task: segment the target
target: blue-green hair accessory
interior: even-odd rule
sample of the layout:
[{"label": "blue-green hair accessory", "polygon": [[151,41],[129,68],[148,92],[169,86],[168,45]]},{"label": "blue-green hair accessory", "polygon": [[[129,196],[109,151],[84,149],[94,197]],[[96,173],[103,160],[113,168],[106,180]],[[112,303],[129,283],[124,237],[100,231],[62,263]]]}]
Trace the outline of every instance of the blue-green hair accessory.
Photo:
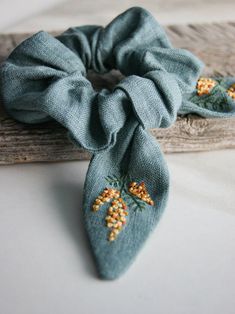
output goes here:
[{"label": "blue-green hair accessory", "polygon": [[[91,25],[71,28],[55,38],[47,33],[42,31],[27,39],[15,49],[1,67],[1,92],[7,112],[16,119],[24,123],[42,123],[54,118],[68,130],[69,136],[75,145],[83,148],[93,154],[86,177],[84,188],[83,205],[84,222],[99,274],[102,278],[111,279],[119,277],[129,266],[158,222],[166,206],[169,188],[169,178],[167,166],[158,143],[148,131],[152,128],[166,128],[176,121],[177,114],[197,113],[203,116],[233,116],[235,110],[232,86],[235,82],[233,78],[224,81],[218,77],[208,81],[198,82],[203,63],[187,50],[173,48],[163,29],[149,12],[141,8],[133,7],[121,14],[105,27]],[[100,73],[105,73],[114,69],[120,70],[124,77],[112,90],[103,89],[96,92],[87,77],[88,69]]]}]

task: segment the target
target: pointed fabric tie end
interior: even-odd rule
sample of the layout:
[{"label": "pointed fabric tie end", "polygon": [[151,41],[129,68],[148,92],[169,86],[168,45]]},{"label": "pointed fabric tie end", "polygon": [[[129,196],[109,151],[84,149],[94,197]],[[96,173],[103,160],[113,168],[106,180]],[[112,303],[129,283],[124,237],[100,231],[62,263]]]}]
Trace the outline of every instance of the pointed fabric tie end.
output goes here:
[{"label": "pointed fabric tie end", "polygon": [[[54,119],[68,129],[70,137],[76,145],[85,149],[93,154],[86,177],[83,199],[84,222],[100,277],[107,279],[117,279],[131,264],[151,232],[155,227],[166,206],[169,188],[169,179],[168,170],[158,143],[149,133],[147,129],[168,127],[175,121],[177,114],[193,112],[206,116],[219,116],[234,115],[234,79],[230,80],[230,87],[216,79],[199,81],[196,90],[196,84],[202,69],[202,63],[192,54],[186,50],[173,48],[163,29],[149,12],[141,8],[134,7],[121,14],[104,28],[100,26],[85,26],[71,28],[55,38],[45,32],[40,32],[21,43],[10,55],[1,68],[1,92],[7,112],[17,120],[28,123],[39,123]],[[111,91],[104,89],[98,92],[94,90],[86,75],[89,69],[102,73],[108,72],[113,69],[117,69],[126,77]],[[208,105],[210,93],[221,96],[220,103],[226,101],[229,106],[212,108]]]}]

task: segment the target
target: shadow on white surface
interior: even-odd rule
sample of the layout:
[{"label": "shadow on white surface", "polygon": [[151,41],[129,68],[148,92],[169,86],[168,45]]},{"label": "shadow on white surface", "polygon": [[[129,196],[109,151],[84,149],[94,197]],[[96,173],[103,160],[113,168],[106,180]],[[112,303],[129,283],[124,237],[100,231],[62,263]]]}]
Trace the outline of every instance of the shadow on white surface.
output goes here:
[{"label": "shadow on white surface", "polygon": [[97,277],[94,264],[88,239],[85,231],[83,222],[82,205],[82,200],[83,184],[79,184],[71,182],[59,182],[55,181],[51,188],[52,196],[55,200],[55,204],[54,208],[57,213],[56,216],[60,222],[62,226],[69,235],[73,241],[74,247],[84,268],[84,271],[93,277]]}]

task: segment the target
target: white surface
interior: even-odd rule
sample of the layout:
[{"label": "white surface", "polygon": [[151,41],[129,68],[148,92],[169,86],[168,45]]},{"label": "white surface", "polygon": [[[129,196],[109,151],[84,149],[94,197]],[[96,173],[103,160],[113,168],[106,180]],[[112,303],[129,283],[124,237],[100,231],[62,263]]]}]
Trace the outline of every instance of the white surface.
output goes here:
[{"label": "white surface", "polygon": [[[151,11],[153,15],[157,18],[160,23],[164,24],[209,22],[230,21],[234,20],[235,0],[210,0],[206,1],[202,0],[110,0],[66,0],[39,0],[14,0],[14,8],[17,3],[17,10],[12,10],[12,6],[13,0],[4,0],[7,4],[7,8],[11,7],[10,14],[5,14],[0,22],[1,31],[6,32],[35,32],[39,30],[61,30],[66,29],[71,26],[76,26],[86,24],[98,24],[105,25],[111,21],[114,17],[131,6],[141,6]],[[32,7],[34,13],[36,7],[40,8],[40,12],[36,13],[32,16],[29,14]],[[58,4],[48,9],[53,3]],[[0,0],[0,8],[3,6]],[[19,22],[19,16],[22,16],[21,20]],[[7,15],[9,20],[5,20]],[[43,7],[46,8],[41,12]]]},{"label": "white surface", "polygon": [[[35,17],[31,15],[41,16],[41,11],[47,10],[53,6],[57,5],[66,0],[0,0],[0,12],[1,16],[0,21],[0,30],[3,31],[8,29],[14,27],[14,25],[19,25],[23,24],[28,21],[30,16],[31,24]],[[31,27],[28,25],[29,28],[24,31],[30,31]]]},{"label": "white surface", "polygon": [[158,227],[151,237],[133,265],[125,275],[117,281],[107,282],[97,279],[81,221],[81,199],[82,187],[88,162],[76,162],[6,166],[0,167],[0,189],[1,193],[0,224],[0,314],[98,314],[115,313],[156,314],[233,314],[235,306],[235,269],[235,171],[234,166],[235,150],[217,152],[167,155],[171,173],[172,185],[168,207]]}]

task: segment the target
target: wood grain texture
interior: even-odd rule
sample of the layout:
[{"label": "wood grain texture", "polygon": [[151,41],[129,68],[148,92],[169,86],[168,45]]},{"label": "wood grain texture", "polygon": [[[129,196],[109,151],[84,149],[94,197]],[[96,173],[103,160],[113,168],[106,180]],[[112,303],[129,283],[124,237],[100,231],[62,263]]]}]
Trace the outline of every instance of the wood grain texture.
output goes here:
[{"label": "wood grain texture", "polygon": [[[67,138],[67,131],[55,121],[38,125],[25,125],[12,120],[4,111],[3,107],[0,104],[0,164],[46,161],[59,161],[89,159],[90,155],[86,152],[74,147]],[[177,26],[168,26],[166,30],[174,46],[188,49],[205,62],[204,75],[210,75],[235,76],[235,23],[230,23]],[[150,131],[158,140],[161,145],[164,152],[169,153],[178,152],[201,151],[229,148],[235,148],[235,119],[206,119],[193,115],[189,115],[185,117],[179,117],[174,125],[167,129],[154,129]],[[14,34],[10,35],[0,35],[0,62],[2,62],[15,46],[32,34]],[[94,73],[90,72],[88,76],[95,88],[99,89],[103,87],[112,88],[121,78],[121,74],[115,70],[110,73],[102,76],[99,76]]]}]

